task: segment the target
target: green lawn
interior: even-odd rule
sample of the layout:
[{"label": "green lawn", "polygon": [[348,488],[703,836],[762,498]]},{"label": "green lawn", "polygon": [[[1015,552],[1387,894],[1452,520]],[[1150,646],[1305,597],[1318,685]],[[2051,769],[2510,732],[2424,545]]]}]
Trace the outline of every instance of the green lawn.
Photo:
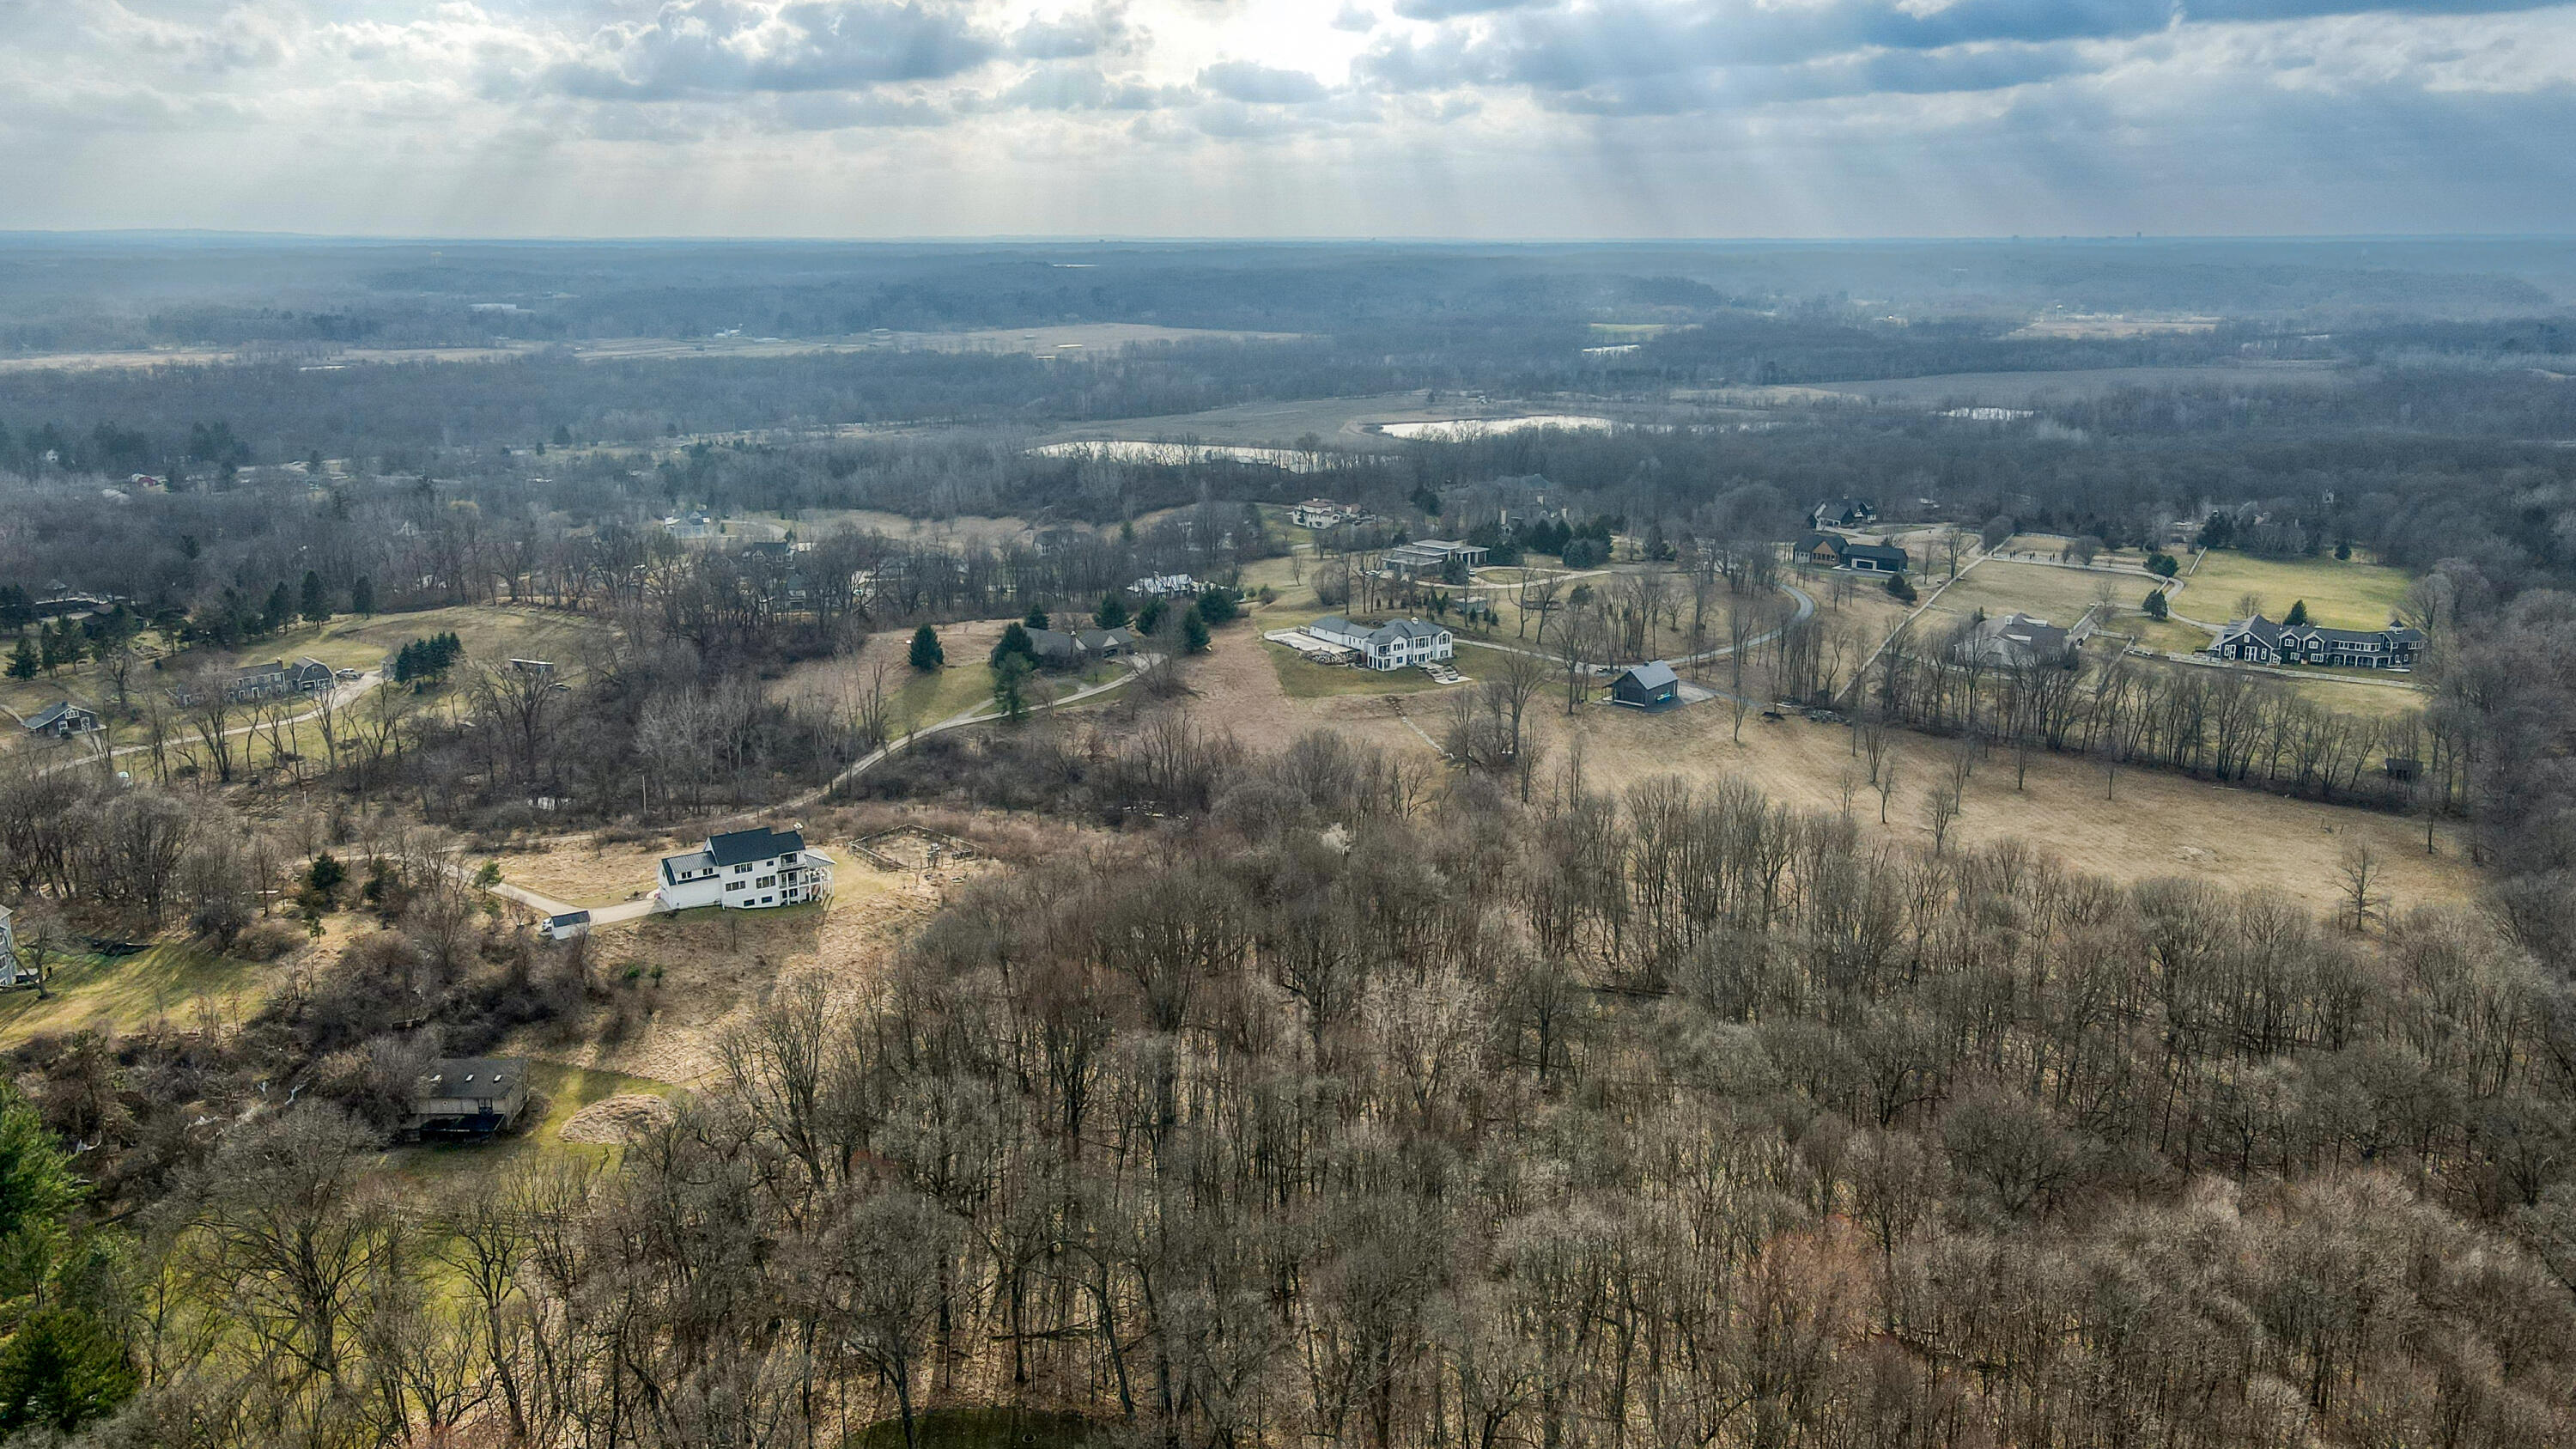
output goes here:
[{"label": "green lawn", "polygon": [[938,722],[991,698],[993,681],[991,666],[979,659],[962,662],[953,660],[941,670],[911,673],[897,692],[892,711],[892,726],[898,733]]},{"label": "green lawn", "polygon": [[211,1005],[228,1026],[257,1009],[284,969],[225,957],[194,943],[155,942],[133,955],[112,958],[84,952],[62,960],[43,1000],[30,990],[0,994],[0,1046],[14,1045],[41,1034],[70,1032],[97,1025],[122,1034],[165,1018],[184,1026],[191,1024],[201,1001]]},{"label": "green lawn", "polygon": [[2385,627],[2413,581],[2406,571],[2356,559],[2339,562],[2328,556],[2313,559],[2269,560],[2226,550],[2206,552],[2176,603],[2181,612],[2216,624],[2240,613],[2237,602],[2245,594],[2259,595],[2265,616],[2280,621],[2297,601],[2305,601],[2312,620],[2318,624],[2368,630]]}]

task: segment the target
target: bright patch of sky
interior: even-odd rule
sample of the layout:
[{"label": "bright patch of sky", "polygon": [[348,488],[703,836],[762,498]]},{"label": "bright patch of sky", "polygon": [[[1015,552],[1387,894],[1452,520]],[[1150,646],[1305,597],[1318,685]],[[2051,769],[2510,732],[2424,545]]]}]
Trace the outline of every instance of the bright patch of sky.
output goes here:
[{"label": "bright patch of sky", "polygon": [[2576,231],[2576,6],[2437,0],[1012,0],[0,0],[0,229],[182,226],[365,234],[642,235],[1679,236]]}]

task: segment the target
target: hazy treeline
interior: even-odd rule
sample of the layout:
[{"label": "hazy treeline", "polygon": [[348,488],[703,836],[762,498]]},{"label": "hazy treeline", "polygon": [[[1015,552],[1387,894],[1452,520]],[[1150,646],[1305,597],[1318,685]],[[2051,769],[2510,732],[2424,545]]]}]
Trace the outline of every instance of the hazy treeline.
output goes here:
[{"label": "hazy treeline", "polygon": [[726,1038],[723,1084],[607,1172],[455,1178],[425,1202],[369,1188],[370,1132],[342,1106],[273,1111],[205,1146],[146,1216],[130,1332],[144,1386],[96,1444],[371,1443],[469,1420],[554,1445],[828,1444],[856,1425],[965,1402],[1079,1408],[1156,1443],[1959,1445],[2537,1444],[2576,1428],[2576,1197],[2566,1179],[2576,1004],[2473,914],[2422,911],[2354,936],[2277,899],[2170,882],[2121,889],[2010,848],[1930,857],[1727,788],[1651,782],[1613,799],[1562,781],[1524,809],[1469,780],[1436,804],[1423,783],[1324,735],[1229,770],[1201,823],[1068,854],[969,891],[864,1003],[789,988]]}]

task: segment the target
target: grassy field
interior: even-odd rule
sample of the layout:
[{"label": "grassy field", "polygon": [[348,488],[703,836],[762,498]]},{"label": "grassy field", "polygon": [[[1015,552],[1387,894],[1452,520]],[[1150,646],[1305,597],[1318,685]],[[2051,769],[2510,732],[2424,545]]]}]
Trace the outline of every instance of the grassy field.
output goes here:
[{"label": "grassy field", "polygon": [[[557,662],[571,675],[589,644],[606,637],[611,625],[587,616],[525,608],[459,606],[411,613],[339,617],[320,625],[298,624],[236,653],[241,664],[312,656],[338,669],[374,670],[384,666],[395,651],[412,640],[450,631],[458,635],[469,659],[543,658]],[[25,717],[59,699],[70,698],[103,711],[113,689],[94,663],[50,677],[0,681],[0,705]],[[128,688],[139,691],[168,687],[176,677],[168,671],[145,666],[134,673]],[[116,745],[132,744],[139,737],[134,727],[110,720],[110,737]],[[297,752],[318,755],[320,739],[308,727],[298,732]],[[271,753],[265,742],[245,743],[244,752],[265,763]]]},{"label": "grassy field", "polygon": [[993,672],[981,656],[960,662],[952,650],[950,664],[935,672],[911,674],[898,692],[891,719],[897,732],[932,724],[991,699],[993,686]]},{"label": "grassy field", "polygon": [[0,995],[0,1046],[16,1045],[34,1036],[97,1027],[116,1032],[131,1032],[163,1019],[187,1028],[209,1009],[224,1025],[235,1025],[256,1009],[285,974],[283,965],[253,963],[223,956],[194,943],[158,942],[135,954],[116,958],[84,953],[63,960],[42,1001],[31,990]]},{"label": "grassy field", "polygon": [[2019,611],[2069,629],[2107,592],[2116,613],[2106,626],[2125,632],[2128,617],[2138,617],[2138,606],[2151,582],[2138,576],[2104,571],[2085,571],[1994,559],[1982,562],[1943,592],[1931,612],[1968,618],[1980,607],[1991,617]]},{"label": "grassy field", "polygon": [[[2478,881],[2447,833],[2438,856],[2424,854],[2420,824],[2398,817],[2224,787],[2168,772],[2123,771],[2106,794],[2103,776],[2088,761],[2060,755],[2034,760],[2024,789],[2014,790],[2011,763],[1998,753],[1975,771],[1957,837],[1980,845],[2013,838],[2064,864],[2123,882],[2177,875],[2233,890],[2255,875],[2320,912],[2334,905],[2340,851],[2352,838],[2368,839],[2389,863],[2389,888],[2400,905],[2470,899]],[[1856,769],[1849,730],[1804,721],[1748,722],[1738,745],[1730,711],[1714,702],[1647,716],[1597,705],[1568,716],[1559,691],[1549,689],[1531,718],[1550,782],[1579,752],[1587,787],[1614,793],[1653,776],[1674,774],[1706,786],[1737,776],[1782,802],[1810,810],[1838,810],[1843,772]],[[1435,774],[1443,768],[1432,746],[1381,700],[1353,694],[1297,695],[1288,691],[1279,666],[1230,638],[1215,655],[1192,666],[1193,714],[1253,749],[1279,748],[1310,729],[1329,728]],[[1907,733],[1895,745],[1905,764],[1885,827],[1878,824],[1875,794],[1858,789],[1852,806],[1866,836],[1929,844],[1922,810],[1955,745]],[[1897,610],[1881,595],[1825,610],[1828,621],[1882,638]],[[2402,706],[2412,696],[2393,690],[2319,680],[2295,685]],[[1410,714],[1436,738],[1442,731],[1428,700],[1414,700]]]},{"label": "grassy field", "polygon": [[680,831],[670,838],[637,843],[609,845],[596,849],[586,844],[559,843],[545,850],[505,853],[496,857],[504,882],[579,906],[596,907],[616,904],[654,889],[660,857],[692,846],[697,842]]},{"label": "grassy field", "polygon": [[2212,643],[2209,631],[2175,620],[2156,621],[2132,610],[2125,611],[2112,623],[2105,626],[2106,633],[2134,635],[2141,647],[2172,652],[2189,653],[2204,650]]},{"label": "grassy field", "polygon": [[2286,615],[2294,602],[2304,601],[2314,623],[2356,629],[2384,628],[2403,600],[2412,578],[2402,570],[2356,559],[2339,562],[2330,557],[2290,560],[2261,559],[2223,549],[2205,553],[2175,603],[2180,612],[2216,624],[2240,613],[2236,602],[2247,593],[2260,597],[2264,614],[2277,621]]},{"label": "grassy field", "polygon": [[378,668],[406,642],[444,632],[457,633],[469,659],[541,658],[574,667],[587,643],[604,638],[610,626],[594,617],[547,610],[485,606],[461,606],[410,613],[338,617],[321,626],[300,625],[243,652],[244,659],[294,658],[307,653],[337,668]]}]

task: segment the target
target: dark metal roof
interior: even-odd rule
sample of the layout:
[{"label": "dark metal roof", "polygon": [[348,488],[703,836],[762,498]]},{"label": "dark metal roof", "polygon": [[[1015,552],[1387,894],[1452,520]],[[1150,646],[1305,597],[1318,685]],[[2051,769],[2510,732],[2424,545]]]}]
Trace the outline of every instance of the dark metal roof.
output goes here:
[{"label": "dark metal roof", "polygon": [[31,730],[49,727],[61,721],[68,715],[75,712],[95,719],[95,712],[66,700],[59,700],[25,721],[25,727]]},{"label": "dark metal roof", "polygon": [[1672,687],[1678,684],[1678,675],[1670,665],[1662,661],[1652,661],[1627,668],[1621,677],[1647,689],[1659,689]]},{"label": "dark metal roof", "polygon": [[560,927],[588,924],[591,919],[591,914],[587,909],[550,916],[549,926]]},{"label": "dark metal roof", "polygon": [[776,832],[764,827],[712,836],[708,842],[708,854],[715,865],[722,867],[771,858],[787,852],[801,851],[805,848],[800,831]]}]

